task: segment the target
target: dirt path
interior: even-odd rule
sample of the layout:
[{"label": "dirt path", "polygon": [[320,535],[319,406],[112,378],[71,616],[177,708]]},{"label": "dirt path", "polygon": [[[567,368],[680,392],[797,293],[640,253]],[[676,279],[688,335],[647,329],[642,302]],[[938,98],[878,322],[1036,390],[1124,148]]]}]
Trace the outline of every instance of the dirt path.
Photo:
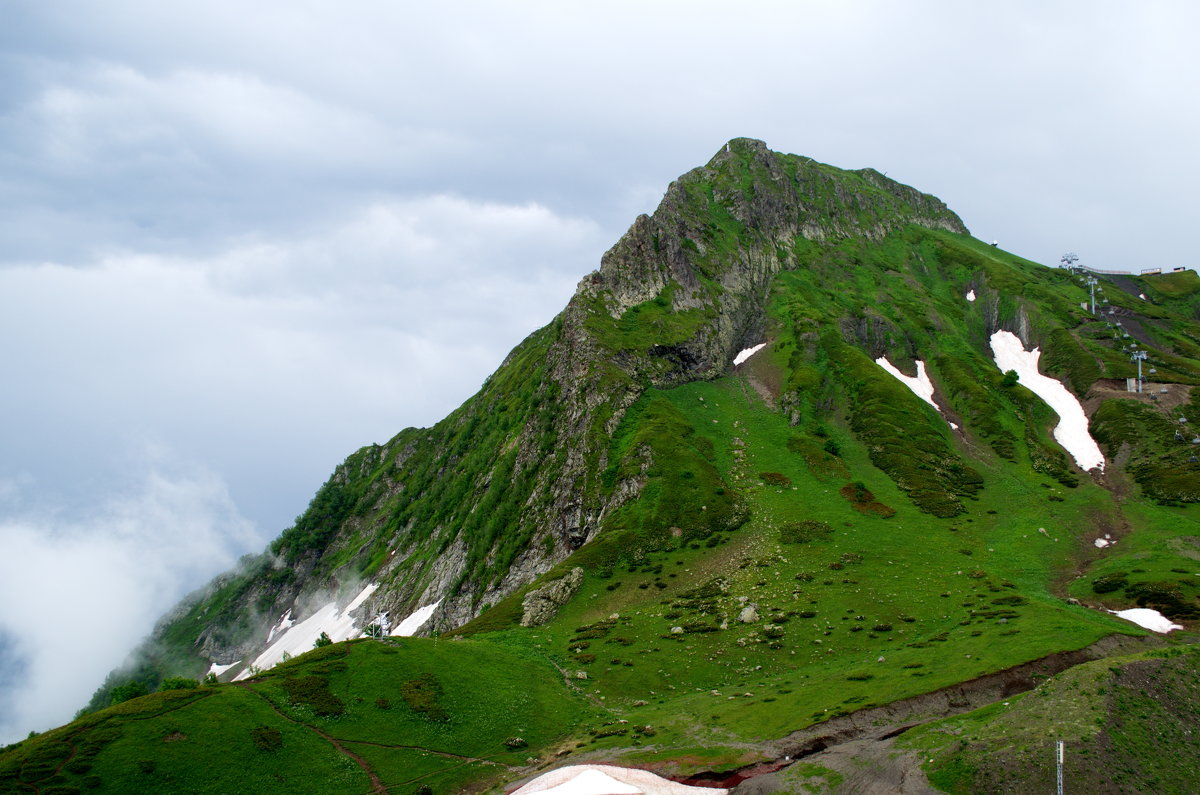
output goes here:
[{"label": "dirt path", "polygon": [[[1062,652],[946,688],[879,707],[870,708],[799,730],[764,746],[764,750],[790,766],[797,761],[821,765],[842,774],[844,780],[836,791],[860,793],[933,793],[920,770],[917,756],[893,747],[894,738],[912,728],[940,718],[961,714],[1035,687],[1040,678],[1057,674],[1082,663],[1147,647],[1162,641],[1152,637],[1111,635],[1078,651]],[[753,777],[739,783],[731,792],[741,795],[792,791],[789,779],[804,778],[798,769],[789,774],[787,768]],[[692,777],[691,784],[704,775]]]},{"label": "dirt path", "polygon": [[340,753],[354,761],[364,772],[368,777],[371,783],[373,792],[383,795],[387,795],[388,789],[364,758],[343,746],[340,741],[316,727],[293,718],[285,713],[275,704],[270,700],[250,687],[248,683],[240,682],[236,684],[262,700],[269,705],[276,714],[288,721],[307,728],[328,742]]},{"label": "dirt path", "polygon": [[[893,737],[877,740],[857,740],[844,743],[804,758],[805,763],[832,771],[842,778],[836,787],[836,791],[860,795],[934,795],[940,792],[931,786],[922,769],[920,754],[906,749],[896,749]],[[733,791],[738,795],[766,795],[770,793],[806,791],[815,793],[835,791],[820,778],[805,775],[804,769],[784,769],[747,780]]]},{"label": "dirt path", "polygon": [[523,768],[508,765],[486,757],[475,757],[413,745],[389,744],[366,740],[357,740],[342,738],[333,738],[340,742],[358,745],[366,745],[381,748],[403,750],[415,750],[450,759],[459,760],[469,763],[489,764],[515,771]]},{"label": "dirt path", "polygon": [[555,661],[548,657],[544,657],[562,675],[564,683],[568,689],[586,698],[597,706],[607,710],[606,705],[595,695],[582,689],[573,681],[573,677],[561,666]]}]

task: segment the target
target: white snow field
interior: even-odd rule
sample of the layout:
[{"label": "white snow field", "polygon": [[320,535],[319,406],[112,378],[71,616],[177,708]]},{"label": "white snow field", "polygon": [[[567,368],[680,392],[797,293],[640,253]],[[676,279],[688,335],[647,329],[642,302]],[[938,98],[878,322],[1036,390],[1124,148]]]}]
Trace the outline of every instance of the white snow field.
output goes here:
[{"label": "white snow field", "polygon": [[940,408],[933,400],[934,387],[926,371],[924,361],[916,360],[917,377],[910,377],[905,375],[889,362],[886,357],[880,357],[874,361],[907,386],[916,395],[940,412]]},{"label": "white snow field", "polygon": [[965,296],[967,301],[972,302],[976,301],[976,294],[972,288]]},{"label": "white snow field", "polygon": [[546,773],[514,791],[511,795],[530,795],[535,792],[550,795],[634,795],[640,793],[647,795],[720,795],[728,793],[727,789],[697,787],[676,783],[648,771],[604,765],[594,765],[589,764],[563,767]]},{"label": "white snow field", "polygon": [[1160,633],[1167,633],[1173,630],[1185,628],[1172,622],[1156,610],[1147,608],[1133,608],[1120,611],[1109,611],[1119,617],[1130,621],[1146,629]]},{"label": "white snow field", "polygon": [[[269,637],[274,642],[252,662],[250,666],[235,677],[235,681],[251,677],[251,668],[264,671],[282,662],[285,652],[290,656],[296,656],[312,649],[321,632],[325,632],[332,641],[338,642],[357,637],[362,632],[350,614],[364,602],[377,588],[378,584],[368,584],[344,609],[338,609],[336,600],[326,604],[308,618],[298,623],[291,623],[291,611],[285,615]],[[279,630],[283,630],[282,634],[275,636]]]},{"label": "white snow field", "polygon": [[441,600],[438,600],[431,604],[420,608],[412,613],[393,628],[388,634],[395,636],[411,636],[425,624],[439,605]]},{"label": "white snow field", "polygon": [[1087,418],[1079,401],[1062,383],[1038,372],[1040,349],[1026,351],[1021,340],[1012,332],[1001,330],[991,335],[991,345],[995,362],[1002,372],[1017,371],[1019,383],[1032,391],[1058,413],[1060,420],[1053,432],[1054,437],[1084,471],[1098,468],[1103,471],[1105,459],[1094,439],[1089,435]]},{"label": "white snow field", "polygon": [[744,349],[735,356],[733,362],[734,366],[737,366],[743,363],[768,344],[764,342],[749,348]]}]

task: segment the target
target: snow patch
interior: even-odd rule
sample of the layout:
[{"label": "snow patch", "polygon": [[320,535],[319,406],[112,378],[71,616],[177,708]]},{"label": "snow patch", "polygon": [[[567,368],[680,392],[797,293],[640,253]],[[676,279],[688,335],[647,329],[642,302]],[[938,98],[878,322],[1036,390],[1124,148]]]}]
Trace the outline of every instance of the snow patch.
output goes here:
[{"label": "snow patch", "polygon": [[[336,600],[329,602],[304,621],[288,625],[285,631],[241,673],[235,677],[235,681],[251,677],[251,667],[261,671],[273,667],[283,660],[285,653],[290,656],[297,656],[312,649],[322,631],[335,643],[357,637],[362,632],[351,615],[377,588],[379,584],[369,584],[343,609],[338,609]],[[285,615],[285,620],[290,621],[290,615]]]},{"label": "snow patch", "polygon": [[594,765],[589,764],[563,767],[544,774],[514,791],[511,795],[530,795],[534,793],[544,793],[548,795],[621,795],[641,793],[645,795],[720,795],[728,793],[728,789],[696,787],[677,783],[645,770],[623,768],[607,765]]},{"label": "snow patch", "polygon": [[389,634],[396,636],[411,636],[425,624],[439,605],[441,600],[438,600],[431,604],[421,608],[415,611],[393,628]]},{"label": "snow patch", "polygon": [[743,363],[767,345],[765,342],[740,351],[734,358],[733,361],[734,366],[737,366]]},{"label": "snow patch", "polygon": [[906,376],[888,361],[886,357],[881,357],[875,360],[880,366],[907,386],[916,395],[940,412],[940,408],[933,400],[934,387],[926,372],[924,362],[920,360],[916,360],[917,377]]},{"label": "snow patch", "polygon": [[292,618],[292,611],[290,608],[281,618],[280,622],[270,630],[267,640],[268,645],[272,642],[276,635],[287,630],[295,624]]},{"label": "snow patch", "polygon": [[1167,633],[1173,630],[1185,628],[1181,625],[1175,624],[1156,610],[1147,608],[1133,608],[1121,611],[1108,611],[1117,616],[1130,621],[1146,629],[1160,633]]},{"label": "snow patch", "polygon": [[1102,538],[1096,538],[1093,543],[1098,548],[1105,548],[1110,545],[1110,541]]},{"label": "snow patch", "polygon": [[1138,296],[1141,300],[1147,300],[1147,299],[1144,293],[1139,293]]},{"label": "snow patch", "polygon": [[1105,459],[1094,439],[1089,435],[1087,418],[1079,401],[1062,383],[1038,372],[1040,349],[1026,351],[1020,339],[1012,332],[1001,330],[991,335],[991,344],[995,362],[1002,372],[1017,371],[1019,383],[1035,393],[1059,415],[1060,420],[1053,432],[1054,438],[1074,459],[1081,469],[1088,470],[1095,468],[1104,469]]},{"label": "snow patch", "polygon": [[214,662],[212,663],[208,672],[207,673],[212,674],[219,677],[228,670],[241,663],[241,659],[233,663],[226,665],[221,665]]},{"label": "snow patch", "polygon": [[973,289],[969,290],[965,297],[967,301],[972,302],[976,301],[976,295]]}]

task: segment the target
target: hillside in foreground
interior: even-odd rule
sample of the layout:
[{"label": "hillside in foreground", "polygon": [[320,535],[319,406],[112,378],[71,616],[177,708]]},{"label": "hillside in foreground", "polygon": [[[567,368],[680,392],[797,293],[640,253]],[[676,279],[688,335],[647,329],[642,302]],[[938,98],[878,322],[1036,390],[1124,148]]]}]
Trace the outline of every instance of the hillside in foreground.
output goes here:
[{"label": "hillside in foreground", "polygon": [[[843,171],[738,138],[671,186],[655,214],[639,218],[553,322],[518,346],[476,396],[432,429],[410,429],[351,456],[263,557],[221,578],[168,615],[129,670],[115,673],[80,720],[2,752],[0,791],[222,792],[243,781],[253,791],[503,791],[543,770],[588,761],[651,769],[678,780],[756,791],[846,791],[892,776],[949,791],[1029,791],[1061,737],[1113,766],[1068,765],[1068,783],[1103,791],[1175,791],[1198,774],[1193,755],[1129,756],[1142,743],[1188,736],[1197,707],[1190,642],[1198,612],[1200,466],[1188,418],[1200,418],[1200,281],[1194,273],[1103,277],[1094,314],[1082,274],[1041,266],[975,240],[944,204],[871,170]],[[104,707],[130,678],[153,690],[169,675],[199,678],[216,663],[224,683],[148,695]],[[1156,634],[1107,611],[1147,610],[1182,629]],[[316,631],[337,626],[343,637],[379,634],[306,652]],[[893,747],[910,761],[873,767],[853,761],[887,758]],[[1145,351],[1143,392],[1125,391]],[[1058,398],[1044,392],[1039,373],[1062,382]]]}]

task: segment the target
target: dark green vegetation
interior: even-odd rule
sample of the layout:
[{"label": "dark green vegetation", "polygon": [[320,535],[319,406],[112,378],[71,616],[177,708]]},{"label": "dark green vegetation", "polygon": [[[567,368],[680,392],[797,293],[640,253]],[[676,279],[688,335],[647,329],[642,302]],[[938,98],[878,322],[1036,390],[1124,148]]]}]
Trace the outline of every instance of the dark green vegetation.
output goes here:
[{"label": "dark green vegetation", "polygon": [[951,793],[1053,791],[1056,778],[1055,741],[1065,741],[1064,783],[1067,792],[1129,792],[1190,793],[1196,791],[1196,761],[1200,756],[1200,659],[1194,646],[1087,663],[1044,682],[1034,690],[977,711],[927,725],[903,737],[901,745],[922,750],[931,783]]},{"label": "dark green vegetation", "polygon": [[[403,616],[434,594],[457,620],[435,619],[440,640],[362,641],[319,648],[244,684],[162,692],[125,701],[0,756],[4,784],[98,788],[221,791],[229,768],[246,768],[253,791],[290,791],[334,780],[357,792],[379,785],[400,792],[499,788],[546,764],[594,759],[646,766],[683,775],[767,761],[787,734],[863,709],[929,693],[1119,633],[1146,634],[1101,609],[1148,605],[1187,623],[1200,611],[1200,452],[1181,417],[1200,416],[1190,390],[1200,377],[1200,281],[1192,274],[1104,280],[1110,314],[1088,314],[1079,276],[1027,261],[975,240],[940,202],[870,171],[845,172],[740,139],[673,185],[654,217],[639,219],[555,321],[522,342],[476,396],[432,429],[412,429],[351,455],[271,549],[197,595],[165,620],[137,670],[112,677],[94,707],[172,674],[199,677],[211,655],[230,662],[284,612],[331,581],[379,583],[368,609]],[[1105,474],[1081,472],[1052,437],[1055,412],[992,362],[988,339],[1000,328],[1043,350],[1042,366],[1084,401],[1109,462]],[[579,566],[584,580],[546,624],[522,628],[524,596]],[[978,751],[938,748],[933,779],[944,786],[986,791]],[[909,375],[922,360],[936,388],[937,411],[874,362],[882,355]],[[1124,393],[1124,379],[1137,373],[1126,348],[1136,339],[1156,371],[1142,396]],[[68,766],[95,734],[112,738],[77,776]],[[1111,743],[1146,727],[1092,722]],[[735,371],[729,365],[737,350],[766,340],[770,345]],[[837,787],[837,773],[798,767],[795,773]],[[218,704],[239,716],[221,730],[208,723]],[[1187,702],[1189,689],[1172,685],[1170,699]],[[175,732],[206,743],[164,740]]]}]

